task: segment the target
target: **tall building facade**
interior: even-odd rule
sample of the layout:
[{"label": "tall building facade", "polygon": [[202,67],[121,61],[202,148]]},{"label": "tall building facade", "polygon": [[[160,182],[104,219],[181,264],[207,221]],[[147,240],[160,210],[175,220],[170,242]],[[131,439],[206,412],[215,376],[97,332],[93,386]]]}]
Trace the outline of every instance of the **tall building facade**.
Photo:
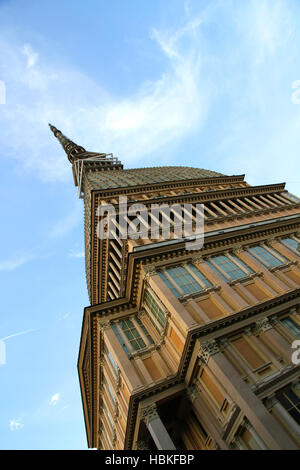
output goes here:
[{"label": "tall building facade", "polygon": [[[86,278],[90,304],[84,311],[78,365],[88,447],[102,449],[176,449],[180,450],[247,449],[300,449],[300,396],[299,373],[300,303],[300,200],[286,190],[284,183],[251,187],[244,179],[244,175],[226,176],[212,171],[186,167],[171,167],[124,169],[120,161],[110,155],[88,152],[68,139],[54,127],[50,126],[66,152],[72,165],[75,185],[84,201]],[[195,204],[204,204],[204,245],[196,250],[187,249],[186,240],[172,236],[177,221],[172,215],[167,216],[171,226],[171,237],[126,238],[120,229],[120,197],[127,198],[128,206],[139,203],[149,208],[154,204],[193,204],[193,220],[197,218]],[[99,237],[100,208],[108,204],[115,209],[115,237]],[[165,221],[149,212],[160,228]],[[126,217],[128,223],[133,220],[128,210]]]}]

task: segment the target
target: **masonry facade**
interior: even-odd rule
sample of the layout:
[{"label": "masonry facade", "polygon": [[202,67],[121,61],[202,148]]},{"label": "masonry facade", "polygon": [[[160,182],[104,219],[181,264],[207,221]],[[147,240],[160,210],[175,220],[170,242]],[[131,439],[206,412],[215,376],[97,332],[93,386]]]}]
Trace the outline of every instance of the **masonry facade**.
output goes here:
[{"label": "masonry facade", "polygon": [[[75,184],[84,200],[86,275],[90,304],[84,311],[78,366],[88,446],[100,449],[176,449],[180,450],[247,449],[300,449],[300,410],[299,361],[292,361],[293,347],[300,336],[300,200],[286,190],[284,183],[251,187],[244,179],[244,175],[227,176],[211,171],[186,167],[147,168],[124,170],[122,164],[111,156],[89,152],[72,142],[51,125],[53,132],[63,146],[72,165]],[[204,204],[204,246],[197,250],[188,250],[184,239],[136,239],[127,239],[117,235],[114,239],[100,239],[97,235],[99,207],[108,203],[115,207],[118,221],[119,196],[126,196],[129,204],[143,203],[147,208],[154,204]],[[169,222],[174,229],[175,220],[170,217]]]}]

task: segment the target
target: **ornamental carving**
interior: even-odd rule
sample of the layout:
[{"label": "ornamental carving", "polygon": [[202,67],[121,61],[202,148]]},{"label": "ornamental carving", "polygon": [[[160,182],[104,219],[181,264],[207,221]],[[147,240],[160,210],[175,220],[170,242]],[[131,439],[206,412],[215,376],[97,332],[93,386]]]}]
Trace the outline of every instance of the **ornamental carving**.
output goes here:
[{"label": "ornamental carving", "polygon": [[101,322],[99,325],[100,331],[102,332],[107,329],[111,327],[111,325],[110,321],[105,321],[107,322]]},{"label": "ornamental carving", "polygon": [[272,325],[269,319],[269,318],[266,317],[256,321],[255,324],[255,332],[263,332],[267,331],[272,328]]},{"label": "ornamental carving", "polygon": [[219,352],[220,352],[220,348],[218,344],[215,340],[212,340],[207,342],[201,343],[199,353],[198,351],[198,356],[203,363],[207,363],[209,359],[209,357]]},{"label": "ornamental carving", "polygon": [[152,405],[147,406],[141,410],[141,418],[145,423],[147,426],[149,423],[149,422],[157,418],[159,418],[159,415],[158,415],[156,403],[150,404]]},{"label": "ornamental carving", "polygon": [[192,263],[195,264],[199,264],[204,262],[204,260],[202,254],[198,253],[197,253],[192,256]]},{"label": "ornamental carving", "polygon": [[136,450],[149,450],[149,446],[147,442],[142,440],[138,440],[140,441],[137,441],[135,446]]},{"label": "ornamental carving", "polygon": [[190,386],[192,387],[188,387],[186,390],[187,395],[191,402],[193,403],[197,397],[197,391],[195,386]]},{"label": "ornamental carving", "polygon": [[156,268],[155,265],[148,265],[143,267],[144,271],[144,275],[143,277],[146,282],[151,276],[157,274]]}]

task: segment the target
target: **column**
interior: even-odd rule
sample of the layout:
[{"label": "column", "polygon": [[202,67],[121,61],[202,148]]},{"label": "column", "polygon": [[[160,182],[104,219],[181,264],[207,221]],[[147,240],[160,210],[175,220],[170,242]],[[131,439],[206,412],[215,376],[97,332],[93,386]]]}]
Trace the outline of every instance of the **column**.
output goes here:
[{"label": "column", "polygon": [[161,420],[157,411],[156,403],[153,404],[141,409],[142,415],[142,419],[145,423],[156,445],[158,450],[177,450],[173,443],[164,425]]},{"label": "column", "polygon": [[292,450],[296,449],[294,442],[271,415],[257,396],[252,392],[250,387],[246,384],[219,348],[216,341],[209,345],[200,345],[200,349],[199,354],[202,361],[206,363],[211,370],[219,379],[228,393],[239,407],[244,413],[254,428],[260,431],[260,435],[268,449],[281,450]]},{"label": "column", "polygon": [[221,341],[223,347],[226,347],[226,350],[233,358],[238,364],[242,370],[243,372],[244,370],[245,375],[252,379],[253,383],[257,383],[258,378],[247,365],[246,363],[239,355],[229,342],[225,339]]},{"label": "column", "polygon": [[292,417],[276,398],[277,397],[270,397],[269,401],[272,407],[282,420],[283,421],[287,424],[291,431],[299,438],[300,438],[300,427]]},{"label": "column", "polygon": [[251,434],[254,439],[262,451],[263,450],[268,450],[265,444],[256,431],[251,424],[251,423],[246,422],[245,425],[245,426]]},{"label": "column", "polygon": [[218,444],[222,450],[226,450],[229,448],[227,444],[223,439],[221,433],[220,427],[220,423],[217,422],[215,417],[210,412],[207,406],[203,406],[203,403],[198,394],[196,387],[189,387],[187,390],[187,395],[192,404],[194,410],[196,414],[202,419],[207,429],[213,438]]}]

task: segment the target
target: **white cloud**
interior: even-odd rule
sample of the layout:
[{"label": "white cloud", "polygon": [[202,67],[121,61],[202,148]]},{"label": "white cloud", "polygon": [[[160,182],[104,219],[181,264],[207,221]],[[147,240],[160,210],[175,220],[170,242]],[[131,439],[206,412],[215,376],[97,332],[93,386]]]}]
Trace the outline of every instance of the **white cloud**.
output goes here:
[{"label": "white cloud", "polygon": [[22,266],[32,259],[32,257],[22,255],[24,256],[21,256],[5,260],[1,261],[0,262],[0,271],[11,271],[16,269]]},{"label": "white cloud", "polygon": [[24,427],[24,424],[22,423],[20,418],[16,418],[18,419],[13,419],[9,421],[9,426],[11,431],[18,431]]},{"label": "white cloud", "polygon": [[4,341],[11,338],[18,336],[23,335],[36,331],[38,331],[38,329],[28,329],[30,330],[26,330],[16,333],[12,334],[3,338],[0,339],[3,341]]},{"label": "white cloud", "polygon": [[[271,168],[274,178],[291,178],[298,173],[299,124],[295,109],[291,107],[291,83],[300,78],[297,69],[299,45],[297,17],[298,9],[297,3],[278,0],[251,0],[247,2],[229,1],[225,3],[220,1],[209,2],[204,10],[197,2],[185,1],[183,5],[187,19],[176,29],[152,29],[153,47],[162,60],[162,71],[155,81],[142,80],[136,92],[126,96],[117,97],[104,90],[101,83],[71,67],[59,64],[40,53],[38,45],[24,44],[16,38],[12,41],[0,33],[0,77],[5,81],[7,90],[7,104],[1,108],[0,122],[4,154],[12,158],[17,158],[30,170],[47,180],[71,180],[70,166],[64,153],[48,129],[47,123],[51,122],[71,138],[88,149],[114,153],[127,165],[168,145],[172,146],[197,131],[199,141],[207,136],[200,133],[204,130],[213,133],[209,155],[198,155],[202,166],[223,171],[229,174],[247,171],[251,181],[259,184]],[[62,236],[78,224],[82,216],[71,213],[53,227],[51,234],[55,237]],[[282,157],[283,151],[290,160],[287,168]]]},{"label": "white cloud", "polygon": [[76,252],[75,251],[71,251],[70,253],[69,251],[69,257],[74,258],[84,258],[85,254],[84,251],[80,251]]},{"label": "white cloud", "polygon": [[33,67],[36,63],[38,59],[38,54],[34,51],[30,45],[31,44],[24,44],[24,45],[22,49],[23,54],[26,56],[27,60],[27,65],[26,63],[27,68],[29,68]]},{"label": "white cloud", "polygon": [[63,180],[70,177],[70,166],[62,150],[49,131],[47,123],[51,122],[76,141],[92,150],[113,152],[128,162],[154,151],[167,143],[183,137],[201,121],[206,113],[209,90],[202,90],[200,72],[201,64],[200,55],[196,44],[191,43],[191,50],[180,49],[180,41],[194,35],[202,20],[193,20],[180,30],[167,34],[154,29],[152,36],[168,64],[165,70],[156,81],[141,83],[137,92],[130,96],[117,99],[104,90],[101,86],[79,71],[49,62],[33,49],[32,45],[24,44],[21,50],[17,39],[13,42],[0,36],[0,54],[2,58],[0,69],[0,75],[7,84],[7,103],[0,118],[0,124],[4,131],[3,141],[6,145],[5,153],[14,158],[20,158],[25,166],[38,172],[41,177],[48,180]]},{"label": "white cloud", "polygon": [[60,394],[59,393],[55,393],[51,398],[49,403],[51,406],[55,406],[58,402],[60,397]]}]

